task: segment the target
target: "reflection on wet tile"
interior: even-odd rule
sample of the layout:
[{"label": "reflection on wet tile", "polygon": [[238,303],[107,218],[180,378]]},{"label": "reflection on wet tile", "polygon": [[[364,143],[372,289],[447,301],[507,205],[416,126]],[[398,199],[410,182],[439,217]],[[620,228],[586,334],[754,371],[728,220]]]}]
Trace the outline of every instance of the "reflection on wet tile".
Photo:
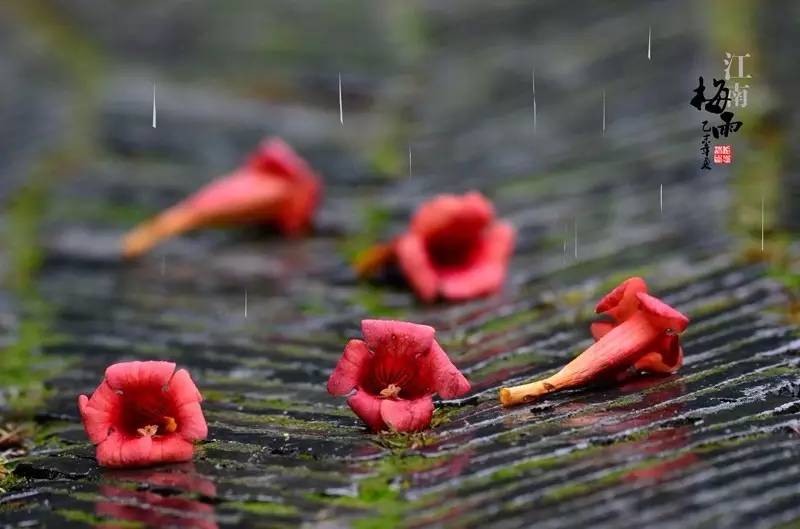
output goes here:
[{"label": "reflection on wet tile", "polygon": [[203,529],[217,529],[214,513],[214,506],[208,502],[216,496],[216,487],[212,481],[195,472],[193,464],[184,464],[161,470],[113,470],[104,472],[100,492],[104,499],[95,503],[95,513],[102,518],[114,519],[102,525],[106,528],[125,527],[124,523],[116,525],[115,521],[141,523],[148,527],[179,527]]}]

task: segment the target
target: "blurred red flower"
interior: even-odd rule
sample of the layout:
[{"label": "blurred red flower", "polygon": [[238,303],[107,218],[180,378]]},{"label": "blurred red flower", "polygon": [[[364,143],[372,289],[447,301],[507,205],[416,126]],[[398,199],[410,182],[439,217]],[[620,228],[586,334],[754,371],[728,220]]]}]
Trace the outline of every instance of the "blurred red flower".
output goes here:
[{"label": "blurred red flower", "polygon": [[175,371],[175,363],[161,361],[115,363],[107,368],[104,379],[90,397],[80,395],[78,405],[86,433],[93,444],[97,445],[96,455],[99,465],[109,467],[129,467],[144,466],[164,462],[188,461],[193,456],[193,441],[205,439],[208,429],[200,405],[202,398],[188,372],[183,369]]},{"label": "blurred red flower", "polygon": [[469,392],[470,384],[454,365],[434,338],[435,330],[429,326],[399,321],[381,320],[363,320],[362,325],[363,340],[354,339],[349,341],[340,360],[330,377],[327,386],[329,393],[338,396],[348,395],[355,390],[347,402],[354,412],[375,432],[387,429],[404,432],[418,431],[429,426],[434,408],[432,397],[437,392],[442,398],[453,398]]},{"label": "blurred red flower", "polygon": [[127,257],[135,257],[144,253],[161,241],[187,231],[208,225],[253,223],[272,224],[286,235],[293,236],[301,233],[309,228],[313,214],[321,195],[320,179],[307,163],[284,142],[277,138],[265,139],[244,165],[227,175],[206,185],[194,194],[131,231],[123,240],[123,254]]},{"label": "blurred red flower", "polygon": [[440,296],[452,300],[462,300],[483,296],[497,291],[502,287],[514,245],[515,233],[511,224],[496,219],[493,205],[477,191],[461,195],[440,195],[421,205],[412,218],[409,230],[395,239],[391,244],[375,246],[359,257],[355,267],[360,275],[368,275],[391,260],[396,260],[402,272],[420,299],[430,302]]}]

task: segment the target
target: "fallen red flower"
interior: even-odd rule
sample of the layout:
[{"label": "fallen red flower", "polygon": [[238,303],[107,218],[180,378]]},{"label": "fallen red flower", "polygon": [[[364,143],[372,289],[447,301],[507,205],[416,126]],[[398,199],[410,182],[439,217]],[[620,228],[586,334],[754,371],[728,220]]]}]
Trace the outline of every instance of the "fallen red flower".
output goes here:
[{"label": "fallen red flower", "polygon": [[432,397],[437,392],[442,398],[453,398],[464,394],[470,390],[470,384],[451,361],[435,339],[435,330],[429,326],[399,321],[379,320],[363,320],[362,325],[363,340],[351,339],[327,383],[328,393],[341,397],[355,391],[347,401],[352,410],[375,432],[387,429],[403,432],[418,431],[429,426],[434,408]]},{"label": "fallen red flower", "polygon": [[641,278],[635,277],[623,282],[597,304],[596,312],[610,316],[613,321],[592,324],[592,333],[597,341],[554,375],[544,380],[499,390],[501,403],[506,406],[527,402],[546,394],[560,390],[582,386],[603,380],[622,380],[637,372],[671,373],[677,370],[682,363],[683,354],[678,335],[685,330],[689,322],[686,316],[647,293],[646,283]]},{"label": "fallen red flower", "polygon": [[166,462],[188,461],[193,455],[193,441],[205,439],[208,429],[200,405],[202,398],[188,372],[183,369],[175,371],[175,363],[160,361],[115,363],[106,369],[105,377],[90,398],[80,394],[78,404],[85,430],[91,442],[96,445],[96,455],[99,465],[109,467],[134,467]]},{"label": "fallen red flower", "polygon": [[122,244],[123,255],[130,258],[141,255],[163,240],[190,230],[211,225],[253,223],[274,225],[285,234],[292,236],[303,232],[308,228],[321,194],[320,179],[307,163],[284,142],[276,138],[265,139],[244,165],[233,172],[207,185],[194,194],[150,220],[138,226],[126,235]]},{"label": "fallen red flower", "polygon": [[[600,301],[596,308],[596,313],[610,317],[612,321],[600,321],[592,323],[590,329],[595,340],[599,340],[611,330],[631,317],[637,312],[640,301],[638,297],[639,293],[647,294],[647,286],[645,280],[639,277],[632,277],[622,283]],[[680,344],[679,337],[675,332],[664,335],[653,344],[652,350],[641,357],[634,363],[631,371],[668,374],[676,372],[683,365],[683,350]],[[625,377],[625,372],[619,376]]]},{"label": "fallen red flower", "polygon": [[356,263],[356,269],[360,276],[366,276],[394,260],[418,296],[425,301],[433,301],[439,296],[452,300],[470,299],[495,292],[501,288],[507,272],[508,262],[513,251],[515,234],[511,224],[496,219],[493,205],[481,193],[471,192],[464,195],[441,195],[421,205],[413,217],[408,231],[395,239],[391,244],[374,246],[359,257]]}]

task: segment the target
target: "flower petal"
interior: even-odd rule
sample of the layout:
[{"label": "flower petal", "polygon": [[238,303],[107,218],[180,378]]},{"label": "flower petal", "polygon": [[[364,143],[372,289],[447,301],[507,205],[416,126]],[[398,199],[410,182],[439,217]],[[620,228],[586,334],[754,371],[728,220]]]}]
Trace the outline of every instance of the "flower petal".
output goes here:
[{"label": "flower petal", "polygon": [[330,394],[338,396],[342,396],[348,394],[358,384],[367,362],[371,354],[366,344],[362,340],[352,339],[347,343],[343,354],[334,370],[330,376],[327,385],[327,389]]},{"label": "flower petal", "polygon": [[637,360],[634,365],[635,369],[641,371],[646,371],[652,373],[661,373],[670,374],[675,372],[683,365],[683,350],[677,335],[668,335],[660,339],[657,345],[657,350],[647,353]]},{"label": "flower petal", "polygon": [[414,400],[400,400],[386,399],[380,402],[380,412],[384,422],[392,429],[399,432],[409,432],[418,431],[429,426],[431,421],[434,408],[431,396],[424,396]]},{"label": "flower petal", "polygon": [[171,434],[166,436],[159,436],[152,438],[152,444],[149,457],[154,462],[178,462],[191,460],[193,455],[194,448],[193,444],[185,439],[180,435]]},{"label": "flower petal", "polygon": [[112,415],[110,411],[98,409],[90,405],[90,399],[84,395],[80,395],[78,401],[78,405],[85,431],[90,440],[94,445],[104,441],[108,436],[112,428]]},{"label": "flower petal", "polygon": [[282,180],[290,183],[289,190],[286,196],[286,200],[282,203],[277,219],[280,228],[289,235],[294,235],[304,230],[310,224],[311,218],[321,196],[321,185],[319,177],[305,160],[301,157],[287,144],[278,138],[269,138],[264,140],[257,151],[251,157],[248,163],[249,167],[257,171],[262,177],[267,176],[277,181]]},{"label": "flower petal", "polygon": [[274,219],[282,204],[288,197],[291,191],[291,185],[286,181],[275,178],[269,179],[247,167],[211,182],[191,196],[182,204],[191,210],[199,219],[197,226],[222,223],[268,222]]},{"label": "flower petal", "polygon": [[168,391],[172,396],[177,407],[190,402],[202,402],[202,396],[187,370],[183,369],[179,369],[168,383]]},{"label": "flower petal", "polygon": [[195,440],[201,440],[206,438],[208,433],[207,424],[201,409],[199,402],[189,402],[179,407],[175,418],[177,425],[177,432],[185,439],[190,441]]},{"label": "flower petal", "polygon": [[[647,286],[645,281],[641,277],[635,276],[627,279],[621,283],[599,301],[595,309],[597,314],[604,313],[613,312],[612,316],[616,319],[620,320],[626,317],[638,307],[638,301],[634,295],[640,292],[647,293]],[[620,311],[625,314],[619,314]]]},{"label": "flower petal", "polygon": [[385,425],[381,415],[381,400],[374,396],[369,394],[365,391],[359,389],[355,394],[348,398],[347,403],[359,418],[366,423],[369,428],[374,432],[378,432],[382,430]]},{"label": "flower petal", "polygon": [[110,413],[116,410],[120,404],[121,396],[111,388],[105,379],[104,379],[98,387],[97,387],[88,400],[88,405],[98,410],[105,411]]},{"label": "flower petal", "polygon": [[257,150],[253,153],[248,161],[248,166],[261,172],[277,174],[291,178],[300,175],[314,173],[310,166],[285,142],[279,138],[275,137],[269,137],[262,141]]},{"label": "flower petal", "polygon": [[456,236],[465,236],[470,237],[479,235],[491,221],[495,214],[493,206],[482,194],[472,191],[461,196],[449,194],[440,195],[426,202],[415,212],[411,224],[411,232],[425,239],[432,237],[445,236],[449,234]]},{"label": "flower petal", "polygon": [[103,380],[89,399],[84,395],[79,396],[78,405],[85,431],[93,444],[97,444],[106,439],[110,432],[121,405],[121,397]]},{"label": "flower petal", "polygon": [[370,350],[376,355],[383,356],[390,356],[410,362],[414,361],[421,355],[427,354],[430,350],[434,339],[435,330],[430,326],[401,321],[389,320],[362,320],[362,332],[365,341]]},{"label": "flower petal", "polygon": [[175,370],[175,363],[163,361],[134,361],[114,364],[108,367],[105,374],[109,386],[114,390],[139,389],[165,386],[169,381]]},{"label": "flower petal", "polygon": [[440,289],[444,297],[454,300],[466,299],[493,293],[501,288],[507,272],[509,259],[513,250],[515,234],[514,228],[506,222],[496,222],[484,233],[482,242],[476,254],[466,266],[453,269],[446,268],[437,270],[440,282]]},{"label": "flower petal", "polygon": [[616,326],[613,322],[601,321],[591,323],[590,327],[590,331],[592,335],[595,340],[599,340],[612,329]]},{"label": "flower petal", "polygon": [[313,214],[321,198],[321,186],[316,179],[297,182],[293,185],[289,194],[288,198],[282,206],[277,221],[279,227],[287,236],[295,236],[302,233],[308,229],[311,224]]},{"label": "flower petal", "polygon": [[650,315],[659,325],[676,333],[680,333],[684,331],[688,325],[689,320],[686,316],[657,298],[645,293],[639,292],[636,295],[639,300],[642,311]]},{"label": "flower petal", "polygon": [[438,343],[434,340],[430,354],[433,388],[441,397],[446,399],[453,398],[466,394],[470,389],[470,385],[468,381],[453,363]]},{"label": "flower petal", "polygon": [[133,437],[127,437],[118,432],[112,432],[104,441],[97,446],[96,453],[96,457],[99,465],[107,467],[131,467],[148,465],[157,462],[152,460],[150,455],[152,443],[152,438],[149,436]]},{"label": "flower petal", "polygon": [[399,266],[403,274],[420,299],[429,302],[435,300],[438,292],[438,278],[425,248],[423,240],[417,236],[410,233],[397,238],[395,245],[396,254]]}]

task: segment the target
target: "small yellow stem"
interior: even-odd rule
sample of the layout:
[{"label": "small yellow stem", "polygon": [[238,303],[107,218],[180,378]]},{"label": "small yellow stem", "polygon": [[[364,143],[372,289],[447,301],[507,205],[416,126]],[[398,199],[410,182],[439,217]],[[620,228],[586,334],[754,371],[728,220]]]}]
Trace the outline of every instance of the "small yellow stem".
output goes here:
[{"label": "small yellow stem", "polygon": [[513,405],[532,401],[548,393],[555,391],[557,388],[548,382],[549,378],[544,380],[512,387],[504,388],[500,389],[500,400],[502,405],[507,407]]},{"label": "small yellow stem", "polygon": [[363,278],[368,278],[372,276],[389,263],[394,257],[394,243],[387,243],[385,244],[376,244],[360,253],[355,260],[354,266],[357,276]]}]

